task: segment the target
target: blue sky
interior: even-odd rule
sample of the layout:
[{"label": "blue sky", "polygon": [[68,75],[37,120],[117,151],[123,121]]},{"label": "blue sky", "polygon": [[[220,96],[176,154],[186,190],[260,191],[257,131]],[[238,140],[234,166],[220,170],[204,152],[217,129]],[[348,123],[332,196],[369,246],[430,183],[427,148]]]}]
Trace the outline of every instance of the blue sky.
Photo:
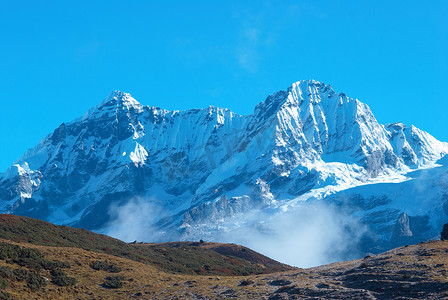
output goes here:
[{"label": "blue sky", "polygon": [[0,103],[0,171],[4,170],[32,146],[62,123],[80,116],[116,89],[131,93],[142,104],[159,106],[170,110],[214,106],[227,107],[240,114],[251,114],[255,105],[271,93],[288,87],[294,81],[311,78],[331,84],[337,92],[343,92],[368,104],[381,124],[398,121],[417,126],[448,142],[448,17],[448,1],[277,1],[0,1],[0,88],[2,92]]}]

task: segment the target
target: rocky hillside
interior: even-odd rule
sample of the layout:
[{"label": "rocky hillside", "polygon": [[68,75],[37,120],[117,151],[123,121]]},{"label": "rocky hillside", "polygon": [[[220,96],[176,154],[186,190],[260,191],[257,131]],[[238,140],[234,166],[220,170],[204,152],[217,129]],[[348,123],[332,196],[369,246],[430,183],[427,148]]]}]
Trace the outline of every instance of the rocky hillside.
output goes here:
[{"label": "rocky hillside", "polygon": [[[308,269],[291,269],[287,271],[265,274],[242,276],[204,274],[194,275],[166,273],[161,265],[155,266],[127,258],[128,253],[112,255],[98,249],[86,250],[91,247],[89,239],[83,244],[81,239],[77,240],[78,246],[53,246],[37,245],[53,242],[37,239],[31,228],[25,228],[33,219],[1,216],[2,232],[10,231],[9,238],[23,241],[19,243],[9,239],[0,238],[0,299],[121,299],[125,298],[146,299],[222,299],[226,298],[263,299],[406,299],[442,299],[448,296],[447,264],[448,241],[436,241],[401,247],[376,255],[367,255],[364,259],[336,263]],[[210,252],[200,252],[204,250],[213,250],[225,255],[236,269],[241,262],[237,260],[243,256],[248,261],[254,261],[260,264],[266,264],[266,258],[239,246],[204,243],[198,248],[194,245],[183,242],[158,245],[158,251],[170,258],[170,249],[179,249],[191,258],[195,256],[205,266],[210,263]],[[75,239],[69,234],[70,229],[66,227],[54,227],[54,236],[65,237],[70,245]],[[102,241],[105,237],[91,233],[83,232],[90,235],[90,240]],[[133,244],[139,253],[143,248],[156,245]],[[36,221],[40,226],[35,233],[50,225],[40,221]],[[173,263],[172,259],[167,259],[161,263],[169,265]],[[209,265],[212,269],[217,266]]]}]

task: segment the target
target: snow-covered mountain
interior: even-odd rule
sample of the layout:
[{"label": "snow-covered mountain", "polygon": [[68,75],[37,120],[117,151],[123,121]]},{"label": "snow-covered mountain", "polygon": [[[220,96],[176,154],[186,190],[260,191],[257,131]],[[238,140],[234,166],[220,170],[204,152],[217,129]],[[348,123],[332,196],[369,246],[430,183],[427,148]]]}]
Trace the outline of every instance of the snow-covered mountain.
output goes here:
[{"label": "snow-covered mountain", "polygon": [[[172,111],[142,105],[128,94],[116,91],[80,118],[61,125],[0,175],[0,207],[3,212],[35,217],[60,224],[68,224],[109,233],[120,227],[120,220],[135,219],[144,220],[135,231],[146,232],[146,239],[168,240],[173,239],[219,238],[219,234],[237,228],[270,226],[266,220],[315,202],[331,204],[340,212],[342,208],[369,229],[368,249],[377,244],[387,248],[391,237],[395,243],[408,234],[395,230],[397,220],[426,223],[419,227],[419,236],[428,238],[435,234],[437,226],[448,219],[444,210],[437,209],[448,194],[445,168],[437,168],[435,162],[448,153],[448,145],[413,126],[408,127],[401,123],[380,125],[367,105],[342,93],[336,93],[331,86],[312,80],[295,82],[285,91],[276,92],[256,106],[253,115],[241,116],[227,109],[212,107],[182,111]],[[426,179],[415,178],[416,170],[430,174]],[[135,237],[127,232],[122,238],[129,239]]]}]

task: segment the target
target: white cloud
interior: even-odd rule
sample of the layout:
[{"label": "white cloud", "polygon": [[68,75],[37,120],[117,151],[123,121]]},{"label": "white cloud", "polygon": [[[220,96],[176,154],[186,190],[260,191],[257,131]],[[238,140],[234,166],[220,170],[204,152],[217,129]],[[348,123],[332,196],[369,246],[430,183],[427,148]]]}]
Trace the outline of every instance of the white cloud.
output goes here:
[{"label": "white cloud", "polygon": [[318,204],[305,205],[286,212],[271,215],[263,214],[259,211],[251,213],[237,219],[233,219],[228,223],[235,224],[245,223],[244,225],[225,232],[213,236],[218,241],[241,244],[281,262],[300,267],[310,267],[329,263],[337,261],[356,258],[360,255],[357,248],[362,236],[366,233],[366,228],[353,218],[334,206]]},{"label": "white cloud", "polygon": [[158,202],[155,199],[135,197],[123,205],[114,205],[110,207],[109,211],[112,221],[106,225],[107,230],[103,233],[127,242],[138,241],[155,241],[159,239],[160,233],[154,225],[155,221],[159,220],[161,213],[161,209],[154,204]]}]

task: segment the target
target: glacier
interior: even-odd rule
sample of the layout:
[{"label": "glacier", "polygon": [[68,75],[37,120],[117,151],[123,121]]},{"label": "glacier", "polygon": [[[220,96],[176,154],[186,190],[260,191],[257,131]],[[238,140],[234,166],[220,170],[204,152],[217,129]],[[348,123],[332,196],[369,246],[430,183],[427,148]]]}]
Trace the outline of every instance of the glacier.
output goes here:
[{"label": "glacier", "polygon": [[[448,152],[448,144],[415,127],[397,123],[383,125],[378,123],[368,105],[333,90],[332,86],[313,80],[294,82],[287,90],[274,93],[258,104],[251,115],[239,115],[227,109],[215,107],[182,111],[169,111],[158,107],[142,105],[129,94],[116,91],[76,120],[61,125],[28,151],[0,176],[0,212],[22,215],[110,234],[125,240],[161,241],[202,239],[248,243],[250,236],[268,240],[270,236],[279,236],[284,231],[277,226],[283,223],[286,232],[308,227],[315,222],[320,230],[306,229],[312,240],[330,227],[342,226],[334,238],[353,239],[356,243],[342,249],[328,259],[335,260],[344,255],[357,256],[361,253],[382,251],[395,246],[435,237],[448,216],[448,182],[445,156]],[[323,248],[335,249],[336,239]],[[310,212],[321,217],[310,219]],[[348,248],[358,250],[347,254]],[[316,260],[316,264],[328,261]],[[128,218],[140,221],[129,222]]]}]

